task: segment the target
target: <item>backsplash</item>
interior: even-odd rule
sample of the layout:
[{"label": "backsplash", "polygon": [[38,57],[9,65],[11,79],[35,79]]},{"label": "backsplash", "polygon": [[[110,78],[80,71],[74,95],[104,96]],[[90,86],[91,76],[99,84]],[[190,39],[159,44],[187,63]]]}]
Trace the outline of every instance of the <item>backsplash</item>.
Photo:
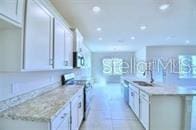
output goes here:
[{"label": "backsplash", "polygon": [[14,97],[0,102],[0,112],[1,112],[11,107],[13,107],[26,101],[31,99],[44,93],[52,90],[60,86],[60,82],[57,82],[57,83],[49,85],[40,89],[35,90],[28,93],[26,93],[22,95],[16,96]]}]

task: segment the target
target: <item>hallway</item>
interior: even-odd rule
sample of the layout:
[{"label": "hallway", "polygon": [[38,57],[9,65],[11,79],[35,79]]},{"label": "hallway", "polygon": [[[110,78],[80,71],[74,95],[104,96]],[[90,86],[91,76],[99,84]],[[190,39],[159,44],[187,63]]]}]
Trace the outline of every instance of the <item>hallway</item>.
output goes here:
[{"label": "hallway", "polygon": [[144,129],[128,106],[124,103],[121,91],[120,85],[116,84],[110,84],[112,85],[102,86],[96,85],[94,91],[94,97],[91,105],[91,110],[88,117],[87,121],[85,121],[81,127],[81,130],[144,130]]}]

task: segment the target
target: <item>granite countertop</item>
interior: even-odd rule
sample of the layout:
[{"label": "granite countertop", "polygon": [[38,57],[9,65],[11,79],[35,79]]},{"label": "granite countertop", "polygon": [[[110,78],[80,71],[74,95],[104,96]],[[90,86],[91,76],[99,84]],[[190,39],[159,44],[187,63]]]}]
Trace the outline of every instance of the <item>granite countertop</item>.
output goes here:
[{"label": "granite countertop", "polygon": [[146,79],[142,79],[131,76],[132,77],[128,76],[124,76],[120,78],[127,81],[144,92],[146,92],[148,95],[153,96],[158,95],[156,96],[160,95],[177,96],[177,95],[180,96],[196,96],[196,88],[195,90],[190,88],[191,87],[181,86],[171,86],[160,83],[152,83],[153,87],[147,87],[141,86],[137,84],[132,82],[133,81],[143,81],[150,82]]},{"label": "granite countertop", "polygon": [[0,113],[0,118],[11,119],[16,120],[35,121],[43,122],[47,122],[55,118],[58,113],[67,105],[69,104],[69,103],[75,95],[79,90],[83,89],[83,86],[77,85],[73,85],[75,86],[69,86],[59,87],[49,92],[45,93],[42,95],[32,99],[26,102],[16,106],[12,108],[7,109],[7,110]]}]

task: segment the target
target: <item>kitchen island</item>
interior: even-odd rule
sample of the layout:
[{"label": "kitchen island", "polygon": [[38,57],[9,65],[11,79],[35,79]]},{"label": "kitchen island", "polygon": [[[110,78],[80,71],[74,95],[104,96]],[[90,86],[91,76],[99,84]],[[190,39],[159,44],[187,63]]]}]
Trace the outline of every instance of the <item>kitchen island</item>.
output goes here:
[{"label": "kitchen island", "polygon": [[[125,77],[121,77],[121,83],[123,84],[124,82],[129,83],[129,105],[139,120],[146,130],[191,130],[191,124],[192,106],[192,102],[193,96],[196,96],[196,91],[194,90],[189,89],[185,87],[175,86],[171,86],[156,84],[151,84],[145,79],[140,79],[133,77],[123,76]],[[136,82],[145,82],[150,85],[140,85]]]}]

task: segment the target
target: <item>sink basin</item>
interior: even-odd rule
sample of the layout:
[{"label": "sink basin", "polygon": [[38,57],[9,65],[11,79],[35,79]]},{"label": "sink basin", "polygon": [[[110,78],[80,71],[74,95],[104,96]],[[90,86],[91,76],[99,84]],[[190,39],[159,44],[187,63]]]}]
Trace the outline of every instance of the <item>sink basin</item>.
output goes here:
[{"label": "sink basin", "polygon": [[135,83],[141,86],[148,87],[153,87],[153,85],[148,83],[144,81],[133,81],[133,83]]}]

